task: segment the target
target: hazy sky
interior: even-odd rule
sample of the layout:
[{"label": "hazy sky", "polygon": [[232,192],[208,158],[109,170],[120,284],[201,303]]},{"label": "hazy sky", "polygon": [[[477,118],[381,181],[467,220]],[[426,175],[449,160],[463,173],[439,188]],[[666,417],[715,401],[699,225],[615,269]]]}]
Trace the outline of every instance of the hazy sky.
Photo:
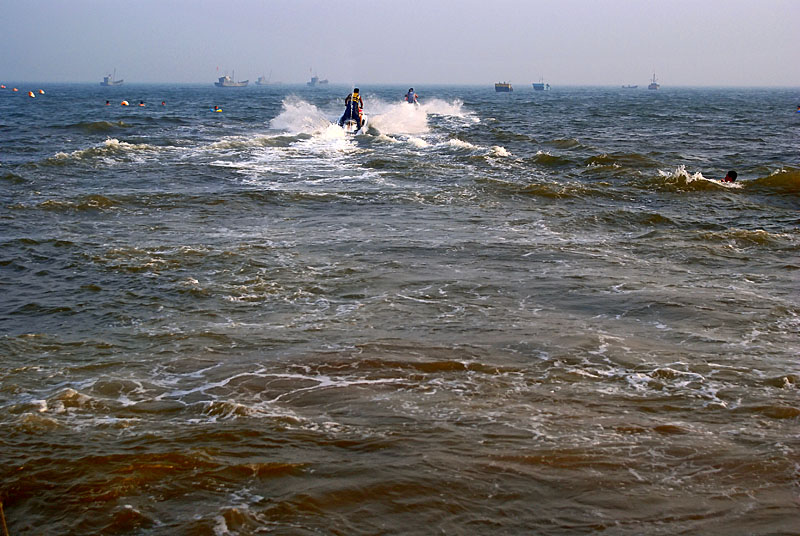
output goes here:
[{"label": "hazy sky", "polygon": [[255,80],[261,74],[286,83],[306,82],[312,72],[335,83],[393,83],[418,86],[426,84],[490,84],[504,79],[520,85],[543,79],[554,85],[646,85],[654,70],[663,86],[800,86],[800,0],[363,0],[359,2],[327,0],[36,0],[0,0],[0,81],[97,81],[113,70],[128,82],[213,82],[217,77],[235,70],[235,78]]}]

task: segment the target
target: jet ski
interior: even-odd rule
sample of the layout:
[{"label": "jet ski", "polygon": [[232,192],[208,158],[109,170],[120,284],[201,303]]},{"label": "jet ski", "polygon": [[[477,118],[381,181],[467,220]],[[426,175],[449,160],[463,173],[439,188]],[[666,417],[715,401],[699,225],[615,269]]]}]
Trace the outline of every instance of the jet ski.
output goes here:
[{"label": "jet ski", "polygon": [[344,121],[341,125],[346,134],[357,135],[366,133],[368,124],[368,117],[364,114],[362,114],[362,123],[360,129],[356,120],[351,118]]},{"label": "jet ski", "polygon": [[346,133],[355,135],[365,133],[367,129],[367,125],[368,121],[367,116],[363,114],[363,102],[360,96],[358,88],[353,88],[352,92],[345,100],[345,111],[337,123],[342,127]]}]

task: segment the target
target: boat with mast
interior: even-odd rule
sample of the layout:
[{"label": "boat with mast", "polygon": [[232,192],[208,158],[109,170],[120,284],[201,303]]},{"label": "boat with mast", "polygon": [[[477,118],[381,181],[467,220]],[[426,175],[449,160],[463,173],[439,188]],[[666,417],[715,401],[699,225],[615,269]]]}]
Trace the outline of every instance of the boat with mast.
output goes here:
[{"label": "boat with mast", "polygon": [[653,77],[650,84],[648,85],[648,89],[651,90],[656,90],[660,88],[660,84],[657,83],[656,75],[654,71]]},{"label": "boat with mast", "polygon": [[550,86],[549,83],[545,83],[542,76],[539,83],[532,83],[533,89],[536,91],[541,91],[550,90]]},{"label": "boat with mast", "polygon": [[320,80],[318,76],[315,74],[311,77],[310,81],[307,82],[307,86],[311,87],[315,87],[318,85],[325,85],[329,83],[328,79],[324,79]]},{"label": "boat with mast", "polygon": [[[227,74],[217,80],[219,81],[213,84],[217,87],[246,87],[250,81],[248,80],[236,82],[233,76],[228,76]],[[235,76],[235,70],[231,73]]]},{"label": "boat with mast", "polygon": [[104,77],[102,82],[100,82],[100,86],[118,86],[123,84],[124,80],[121,79],[116,81],[115,76],[116,71],[114,68],[113,74],[110,74]]},{"label": "boat with mast", "polygon": [[255,83],[256,85],[261,86],[265,86],[270,84],[271,75],[272,71],[270,71],[270,73],[269,77],[259,76],[259,77]]}]

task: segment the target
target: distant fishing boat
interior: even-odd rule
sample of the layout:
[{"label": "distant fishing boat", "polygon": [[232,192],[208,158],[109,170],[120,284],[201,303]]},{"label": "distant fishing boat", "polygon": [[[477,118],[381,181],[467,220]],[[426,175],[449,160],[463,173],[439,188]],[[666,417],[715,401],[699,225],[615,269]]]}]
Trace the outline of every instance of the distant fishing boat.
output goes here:
[{"label": "distant fishing boat", "polygon": [[269,85],[269,81],[271,77],[271,71],[270,74],[270,78],[265,78],[263,75],[259,77],[255,83],[256,85],[260,86],[264,86]]},{"label": "distant fishing boat", "polygon": [[495,83],[495,91],[498,92],[512,92],[513,90],[511,83],[507,82],[497,82],[499,83]]},{"label": "distant fishing boat", "polygon": [[659,89],[660,85],[660,84],[657,83],[655,72],[653,76],[651,83],[648,85],[648,89],[651,90],[655,90]]},{"label": "distant fishing boat", "polygon": [[216,87],[246,87],[250,80],[235,82],[233,78],[227,75],[224,76],[219,78],[217,83],[216,81],[214,84]]},{"label": "distant fishing boat", "polygon": [[315,87],[317,85],[325,85],[329,83],[328,79],[324,79],[320,80],[318,76],[314,75],[314,77],[313,75],[308,83],[307,81],[307,86],[311,87]]},{"label": "distant fishing boat", "polygon": [[622,88],[627,89],[634,89],[638,88],[638,85],[623,85]]},{"label": "distant fishing boat", "polygon": [[550,86],[549,83],[544,83],[543,78],[541,78],[539,83],[533,83],[532,85],[534,90],[537,91],[541,91],[550,90]]},{"label": "distant fishing boat", "polygon": [[100,82],[100,86],[118,86],[123,84],[124,80],[120,79],[121,80],[115,80],[115,69],[114,73],[108,75],[104,77],[102,82]]}]

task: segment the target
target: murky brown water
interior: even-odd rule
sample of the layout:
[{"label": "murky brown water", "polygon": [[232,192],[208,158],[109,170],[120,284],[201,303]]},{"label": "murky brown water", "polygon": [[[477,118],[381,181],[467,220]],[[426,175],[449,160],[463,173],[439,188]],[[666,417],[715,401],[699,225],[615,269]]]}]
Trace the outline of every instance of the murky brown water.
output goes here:
[{"label": "murky brown water", "polygon": [[[192,107],[211,89],[146,87],[153,101],[168,91],[169,110],[107,110],[102,105],[58,108],[55,99],[86,99],[86,93],[66,85],[22,110],[0,97],[0,106],[27,120],[0,169],[0,430],[0,493],[10,534],[248,535],[253,534],[770,534],[800,534],[799,269],[797,134],[800,123],[783,110],[786,91],[675,90],[652,94],[576,88],[542,94],[485,95],[483,88],[442,88],[420,109],[392,103],[392,87],[365,93],[376,131],[354,140],[326,126],[340,112],[335,88],[291,97],[274,87],[227,97],[224,119]],[[729,167],[739,168],[740,182],[728,186],[706,179]],[[734,104],[741,115],[725,117]]]}]

